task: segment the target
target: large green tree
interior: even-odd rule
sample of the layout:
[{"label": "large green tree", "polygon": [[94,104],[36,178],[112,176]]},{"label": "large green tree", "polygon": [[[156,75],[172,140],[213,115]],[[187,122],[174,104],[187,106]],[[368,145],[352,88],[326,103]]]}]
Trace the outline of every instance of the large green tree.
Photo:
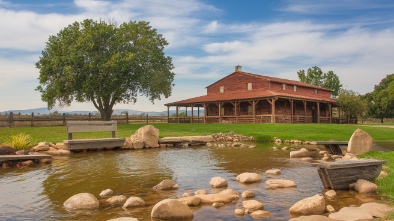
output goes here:
[{"label": "large green tree", "polygon": [[339,95],[339,92],[342,87],[342,85],[337,75],[332,71],[325,73],[319,68],[319,67],[315,66],[313,67],[308,69],[306,74],[304,70],[301,70],[297,72],[300,81],[306,83],[327,88],[333,90],[332,95],[337,96]]},{"label": "large green tree", "polygon": [[374,91],[370,93],[366,94],[366,96],[369,101],[370,115],[373,117],[380,118],[382,123],[384,118],[394,118],[394,74],[386,75],[386,78],[382,79],[380,83],[374,87]]},{"label": "large green tree", "polygon": [[172,89],[174,76],[172,60],[170,56],[165,56],[164,49],[168,44],[164,37],[144,21],[123,23],[118,26],[114,21],[96,21],[87,19],[82,22],[75,22],[61,30],[56,36],[50,36],[48,41],[36,66],[40,70],[39,81],[40,85],[36,88],[41,94],[42,100],[48,103],[48,108],[53,108],[57,102],[60,107],[70,106],[72,101],[83,102],[92,102],[95,107],[100,112],[102,120],[110,120],[115,104],[122,103],[136,102],[139,95],[148,97],[151,102],[162,97],[170,97]]},{"label": "large green tree", "polygon": [[365,99],[359,94],[351,90],[340,89],[339,93],[339,97],[338,95],[337,101],[341,109],[345,114],[347,118],[347,120],[348,124],[351,116],[358,117],[364,117],[366,114],[368,110],[368,103],[366,99]]}]

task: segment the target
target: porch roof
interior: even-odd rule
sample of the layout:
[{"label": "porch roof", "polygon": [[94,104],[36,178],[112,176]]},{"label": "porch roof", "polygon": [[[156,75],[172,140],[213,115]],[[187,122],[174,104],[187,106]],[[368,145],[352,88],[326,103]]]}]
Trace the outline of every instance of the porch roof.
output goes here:
[{"label": "porch roof", "polygon": [[300,100],[318,101],[321,102],[335,103],[337,99],[323,97],[318,94],[312,96],[298,95],[281,92],[275,92],[264,89],[256,90],[240,92],[226,93],[218,93],[206,95],[201,96],[179,101],[174,102],[165,104],[167,106],[187,106],[193,104],[198,104],[214,102],[224,102],[257,99],[281,98],[286,98]]}]

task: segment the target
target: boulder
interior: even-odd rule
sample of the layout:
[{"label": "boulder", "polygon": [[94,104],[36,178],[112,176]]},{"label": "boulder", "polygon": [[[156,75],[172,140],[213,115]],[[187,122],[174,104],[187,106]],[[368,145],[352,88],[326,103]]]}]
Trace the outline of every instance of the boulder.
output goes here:
[{"label": "boulder", "polygon": [[124,145],[120,148],[123,149],[132,149],[133,147],[133,143],[129,137],[127,137],[126,139],[125,137]]},{"label": "boulder", "polygon": [[214,177],[212,178],[211,178],[210,182],[210,186],[214,188],[216,188],[227,187],[228,185],[227,181],[224,178],[220,177]]},{"label": "boulder", "polygon": [[261,182],[262,180],[262,176],[260,174],[254,173],[241,173],[243,174],[239,174],[236,178],[236,180],[242,183],[250,183]]},{"label": "boulder", "polygon": [[319,194],[304,199],[299,201],[292,206],[289,210],[291,214],[308,215],[320,215],[324,213],[325,209],[325,201],[323,196]]},{"label": "boulder", "polygon": [[337,195],[335,190],[330,190],[326,192],[325,191],[324,195],[326,198],[331,199],[335,197],[337,196],[335,195]]},{"label": "boulder", "polygon": [[35,163],[31,160],[25,160],[27,161],[20,162],[19,165],[22,166],[29,166]]},{"label": "boulder", "polygon": [[42,142],[37,145],[33,147],[32,146],[32,150],[37,152],[42,151],[46,151],[50,150],[50,145],[46,144],[46,142]]},{"label": "boulder", "polygon": [[104,190],[98,195],[103,198],[111,197],[113,195],[113,191],[110,189],[105,189],[107,190]]},{"label": "boulder", "polygon": [[289,221],[338,221],[340,220],[330,218],[322,215],[311,215],[309,216],[302,216],[295,218],[290,219]]},{"label": "boulder", "polygon": [[357,160],[358,159],[356,155],[352,153],[347,153],[341,158],[344,160]]},{"label": "boulder", "polygon": [[184,204],[188,206],[196,206],[200,205],[201,201],[201,198],[194,196],[188,196],[186,197],[185,197],[177,199],[179,201]]},{"label": "boulder", "polygon": [[368,152],[372,149],[373,140],[371,136],[367,133],[364,131],[360,129],[357,129],[352,135],[349,141],[347,149],[347,152],[355,154],[360,154]]},{"label": "boulder", "polygon": [[92,194],[88,193],[81,193],[74,195],[65,201],[64,204],[63,204],[66,209],[73,210],[86,210],[97,209],[99,206],[99,202],[97,198]]},{"label": "boulder", "polygon": [[333,207],[334,206],[328,205],[326,206],[326,210],[328,213],[332,213],[336,211]]},{"label": "boulder", "polygon": [[239,193],[232,189],[226,189],[221,191],[218,193],[223,194],[228,194],[237,196],[239,199]]},{"label": "boulder", "polygon": [[360,179],[355,183],[354,188],[355,190],[360,193],[372,193],[377,191],[378,187],[377,185],[369,181],[362,179]]},{"label": "boulder", "polygon": [[289,180],[277,179],[270,179],[265,182],[266,184],[266,189],[286,188],[293,187],[297,187],[297,186],[294,181]]},{"label": "boulder", "polygon": [[247,190],[245,191],[241,194],[242,198],[251,198],[255,196],[253,192],[254,191],[249,191]]},{"label": "boulder", "polygon": [[153,189],[160,190],[171,190],[178,189],[178,185],[175,181],[168,179],[161,181],[158,185],[154,186]]},{"label": "boulder", "polygon": [[157,203],[153,208],[151,212],[151,217],[153,218],[157,218],[167,220],[176,220],[183,219],[192,220],[194,216],[194,215],[187,205],[186,205],[175,199],[166,199]]},{"label": "boulder", "polygon": [[279,169],[272,169],[268,170],[264,173],[271,175],[280,175],[281,174],[281,170]]},{"label": "boulder", "polygon": [[144,143],[144,147],[148,148],[149,147],[159,147],[159,142],[158,144],[159,136],[159,131],[158,129],[151,125],[146,125],[146,126],[139,128],[135,133],[135,134],[130,137],[130,141],[133,143],[133,147],[137,149],[135,145],[136,144],[135,141],[138,140],[139,140],[137,143],[143,142]]},{"label": "boulder", "polygon": [[271,217],[273,215],[270,212],[261,210],[258,210],[253,212],[249,215],[252,217],[256,219],[259,219]]},{"label": "boulder", "polygon": [[290,151],[290,158],[298,158],[309,157],[313,157],[317,154],[315,152],[309,151],[305,148],[301,148],[300,150],[294,151]]},{"label": "boulder", "polygon": [[238,195],[217,193],[218,194],[208,194],[196,195],[197,198],[198,196],[201,200],[201,203],[208,204],[212,204],[218,202],[225,203],[229,203],[239,198]]},{"label": "boulder", "polygon": [[378,203],[372,202],[371,203],[367,203],[363,204],[359,207],[345,207],[341,209],[337,212],[333,213],[330,214],[329,217],[334,219],[351,221],[356,220],[374,220],[379,217],[381,218],[387,216],[390,212],[394,211],[394,207],[390,207],[390,206]]},{"label": "boulder", "polygon": [[261,209],[264,209],[264,207],[263,203],[260,202],[256,200],[246,200],[242,202],[242,207],[249,212],[253,212]]},{"label": "boulder", "polygon": [[234,214],[237,216],[244,216],[245,214],[245,210],[243,209],[238,209],[240,208],[236,209],[235,208]]},{"label": "boulder", "polygon": [[134,149],[141,149],[145,147],[145,144],[143,140],[139,138],[136,138],[136,139],[132,141],[132,145]]},{"label": "boulder", "polygon": [[196,195],[203,195],[208,193],[204,190],[198,190],[193,193]]},{"label": "boulder", "polygon": [[54,150],[49,150],[45,152],[46,154],[53,155],[70,155],[71,153],[71,151],[70,150],[62,149],[52,149]]},{"label": "boulder", "polygon": [[106,202],[112,205],[121,205],[125,203],[127,199],[127,197],[122,195],[117,195],[119,196],[113,196],[107,199]]},{"label": "boulder", "polygon": [[122,208],[126,209],[124,208],[139,207],[145,206],[145,202],[142,198],[138,197],[129,197],[126,201],[122,207]]},{"label": "boulder", "polygon": [[220,202],[215,202],[217,203],[213,203],[212,206],[212,207],[216,208],[220,208],[224,206],[225,206],[225,204]]}]

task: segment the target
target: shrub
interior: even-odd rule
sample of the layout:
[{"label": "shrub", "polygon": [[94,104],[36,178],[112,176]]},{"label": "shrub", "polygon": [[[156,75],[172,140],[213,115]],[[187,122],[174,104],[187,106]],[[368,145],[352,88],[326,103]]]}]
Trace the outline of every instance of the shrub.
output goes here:
[{"label": "shrub", "polygon": [[11,136],[11,139],[8,145],[12,147],[13,149],[20,150],[24,150],[28,149],[33,146],[33,141],[30,135],[25,135],[27,134],[19,133],[21,134]]}]

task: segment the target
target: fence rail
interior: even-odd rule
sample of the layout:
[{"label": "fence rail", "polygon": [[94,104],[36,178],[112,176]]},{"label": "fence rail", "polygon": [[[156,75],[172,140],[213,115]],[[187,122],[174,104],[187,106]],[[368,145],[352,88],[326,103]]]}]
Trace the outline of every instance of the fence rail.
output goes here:
[{"label": "fence rail", "polygon": [[[101,120],[100,115],[94,115],[90,114],[84,115],[64,114],[48,115],[34,115],[34,112],[30,115],[25,115],[13,114],[12,112],[4,115],[0,114],[0,127],[31,127],[54,126],[65,126],[67,121],[94,121]],[[126,115],[112,115],[111,120],[114,120],[118,122],[118,124],[134,124],[141,123],[145,124],[152,123],[167,123],[168,121],[167,116],[132,115],[124,114]]]}]

